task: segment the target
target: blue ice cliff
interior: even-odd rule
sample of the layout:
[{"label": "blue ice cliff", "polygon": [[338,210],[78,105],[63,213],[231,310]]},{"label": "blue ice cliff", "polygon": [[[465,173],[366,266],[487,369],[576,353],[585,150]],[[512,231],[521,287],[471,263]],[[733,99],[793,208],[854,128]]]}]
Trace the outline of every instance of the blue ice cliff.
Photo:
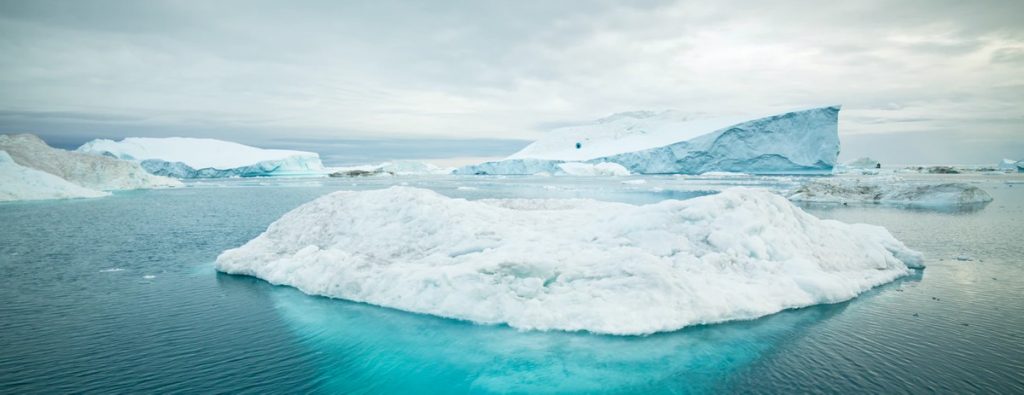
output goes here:
[{"label": "blue ice cliff", "polygon": [[455,174],[515,174],[558,173],[561,162],[618,163],[632,173],[647,174],[677,173],[682,174],[699,174],[712,171],[740,172],[758,174],[829,174],[836,163],[839,152],[838,123],[839,106],[830,106],[770,116],[746,121],[731,119],[694,119],[673,111],[622,113],[587,124],[557,129],[504,160],[462,167],[455,170]]}]

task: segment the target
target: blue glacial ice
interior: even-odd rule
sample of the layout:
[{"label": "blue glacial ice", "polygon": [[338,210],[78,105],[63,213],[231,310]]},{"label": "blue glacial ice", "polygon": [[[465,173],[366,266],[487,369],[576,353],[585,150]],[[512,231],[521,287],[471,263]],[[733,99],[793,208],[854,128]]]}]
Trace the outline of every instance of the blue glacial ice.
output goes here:
[{"label": "blue glacial ice", "polygon": [[466,166],[455,170],[455,174],[510,174],[563,173],[558,165],[565,162],[614,163],[623,166],[630,172],[641,174],[699,174],[707,172],[738,172],[754,174],[826,174],[831,172],[839,153],[838,124],[839,106],[829,106],[742,121],[734,119],[692,119],[671,111],[661,113],[641,112],[620,114],[585,125],[557,129],[505,160]]}]

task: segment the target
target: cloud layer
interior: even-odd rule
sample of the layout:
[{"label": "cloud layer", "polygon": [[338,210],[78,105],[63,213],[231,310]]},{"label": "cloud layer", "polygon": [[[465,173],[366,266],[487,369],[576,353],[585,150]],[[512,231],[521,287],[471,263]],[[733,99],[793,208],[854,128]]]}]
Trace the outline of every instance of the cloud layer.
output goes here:
[{"label": "cloud layer", "polygon": [[869,1],[826,3],[805,1],[639,2],[564,1],[325,2],[35,1],[0,1],[0,100],[0,131],[27,130],[55,136],[196,135],[265,142],[284,136],[320,139],[459,138],[533,139],[552,125],[597,118],[619,111],[672,108],[697,113],[736,115],[844,103],[841,125],[843,136],[894,134],[993,141],[992,150],[1024,149],[1024,16],[1024,1],[969,2],[932,0],[891,2]]}]

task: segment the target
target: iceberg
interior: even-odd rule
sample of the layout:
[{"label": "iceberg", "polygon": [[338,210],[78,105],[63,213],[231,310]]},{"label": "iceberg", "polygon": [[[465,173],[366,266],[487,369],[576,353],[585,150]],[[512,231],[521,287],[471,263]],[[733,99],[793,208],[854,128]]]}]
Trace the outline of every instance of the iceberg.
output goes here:
[{"label": "iceberg", "polygon": [[627,176],[631,174],[626,168],[618,164],[609,162],[597,163],[565,162],[557,165],[561,172],[568,175],[579,176]]},{"label": "iceberg", "polygon": [[430,163],[415,161],[392,161],[382,163],[375,165],[366,165],[343,167],[329,168],[329,175],[332,177],[355,177],[385,175],[393,176],[396,175],[402,176],[409,175],[441,175],[450,174],[451,170],[440,167]]},{"label": "iceberg", "polygon": [[582,199],[498,199],[471,201],[447,197],[429,190],[398,186],[380,190],[335,192],[298,207],[271,224],[264,233],[237,248],[225,251],[216,259],[216,269],[225,273],[254,276],[275,284],[290,285],[307,293],[485,324],[504,324],[524,330],[586,331],[603,334],[638,335],[675,330],[694,325],[755,318],[792,308],[843,301],[923,267],[921,254],[908,248],[882,227],[818,219],[771,192],[738,187],[717,194],[683,201],[673,200],[642,206]]},{"label": "iceberg", "polygon": [[822,174],[831,172],[839,153],[838,124],[839,106],[830,106],[765,117],[747,121],[732,119],[693,119],[672,111],[662,112],[636,112],[619,114],[588,124],[557,129],[504,160],[463,167],[456,170],[455,174],[530,174],[545,172],[563,162],[612,163],[621,165],[634,174],[697,174],[718,171],[758,174]]},{"label": "iceberg", "polygon": [[971,185],[960,183],[911,182],[898,177],[879,177],[877,178],[841,178],[814,180],[808,182],[799,187],[788,196],[791,201],[818,203],[875,203],[927,207],[946,207],[982,205],[992,201],[992,197],[982,189]]},{"label": "iceberg", "polygon": [[0,150],[0,201],[38,200],[55,199],[90,198],[108,196],[109,193],[86,188],[70,182],[52,174],[42,171],[19,165],[6,151]]},{"label": "iceberg", "polygon": [[844,164],[845,167],[855,169],[877,169],[881,167],[880,162],[869,157],[862,157]]},{"label": "iceberg", "polygon": [[38,137],[30,134],[19,134],[17,135],[0,135],[0,150],[6,151],[13,160],[20,165],[49,173],[70,182],[89,189],[105,191],[168,187],[182,186],[180,181],[151,174],[135,163],[107,157],[103,157],[77,152],[68,151],[51,147]]},{"label": "iceberg", "polygon": [[120,141],[101,139],[91,141],[78,148],[78,151],[101,155],[138,162],[148,171],[154,174],[179,178],[212,178],[233,177],[325,175],[326,171],[316,153],[302,151],[263,149],[221,140],[198,138],[168,137],[170,138],[126,138]]},{"label": "iceberg", "polygon": [[880,162],[869,157],[862,157],[855,160],[842,164],[837,165],[833,169],[833,174],[851,174],[872,175],[876,175],[880,172],[881,166]]},{"label": "iceberg", "polygon": [[1003,171],[1018,172],[1024,171],[1024,160],[1017,161],[1010,159],[1004,159],[999,163],[998,169]]}]

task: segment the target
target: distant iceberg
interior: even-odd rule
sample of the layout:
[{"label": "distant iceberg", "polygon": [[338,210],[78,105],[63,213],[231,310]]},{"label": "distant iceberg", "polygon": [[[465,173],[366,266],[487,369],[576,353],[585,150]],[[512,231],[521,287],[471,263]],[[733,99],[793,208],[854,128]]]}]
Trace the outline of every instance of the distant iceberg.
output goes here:
[{"label": "distant iceberg", "polygon": [[330,177],[351,177],[374,176],[434,175],[443,175],[450,174],[451,170],[437,166],[433,164],[419,161],[404,160],[386,162],[375,165],[365,165],[329,168]]},{"label": "distant iceberg", "polygon": [[949,207],[973,205],[982,205],[992,201],[992,197],[985,191],[977,187],[962,183],[911,182],[898,177],[876,177],[872,178],[837,178],[812,180],[799,187],[789,195],[791,201],[822,203],[872,203],[893,204],[924,207]]},{"label": "distant iceberg", "polygon": [[52,174],[39,170],[19,165],[6,151],[0,150],[0,201],[38,200],[55,199],[90,198],[108,196],[109,193],[86,188],[70,182]]},{"label": "distant iceberg", "polygon": [[564,162],[557,165],[559,169],[567,175],[582,176],[627,176],[631,174],[625,167],[616,163],[606,162],[598,163]]},{"label": "distant iceberg", "polygon": [[798,111],[746,121],[731,119],[692,119],[675,112],[638,112],[618,114],[589,124],[556,129],[505,160],[463,167],[456,170],[455,174],[532,174],[551,171],[563,162],[616,163],[632,173],[647,174],[698,174],[717,171],[763,174],[797,173],[814,174],[831,172],[839,152],[838,125],[839,105]]},{"label": "distant iceberg", "polygon": [[149,174],[137,164],[108,157],[100,157],[83,153],[68,151],[51,147],[38,137],[30,134],[21,134],[17,135],[0,135],[0,150],[5,150],[17,164],[45,172],[82,187],[96,190],[105,191],[182,186],[179,180]]},{"label": "distant iceberg", "polygon": [[1004,171],[1009,171],[1024,172],[1024,160],[1018,161],[1010,159],[1004,159],[999,163],[998,169]]},{"label": "distant iceberg", "polygon": [[910,268],[922,267],[921,255],[903,245],[882,227],[817,219],[780,197],[767,191],[739,188],[685,201],[671,200],[643,206],[578,199],[554,200],[512,199],[471,201],[450,198],[425,189],[394,187],[380,190],[335,192],[294,209],[270,225],[264,233],[240,247],[223,252],[216,260],[217,271],[255,276],[274,284],[290,285],[309,293],[486,324],[505,324],[522,329],[580,331],[624,335],[648,334],[701,324],[755,318],[787,309],[848,300],[871,288],[910,273]]},{"label": "distant iceberg", "polygon": [[149,173],[180,178],[201,178],[326,175],[327,172],[316,153],[302,151],[263,149],[221,140],[197,138],[170,137],[168,138],[126,138],[120,141],[101,139],[91,141],[78,148],[78,151],[85,152],[139,162]]},{"label": "distant iceberg", "polygon": [[881,167],[880,162],[869,157],[862,157],[844,164],[844,166],[848,168],[859,169],[877,169]]},{"label": "distant iceberg", "polygon": [[862,157],[846,163],[836,165],[833,169],[833,174],[851,174],[876,175],[880,173],[881,166],[880,162],[869,157]]}]

